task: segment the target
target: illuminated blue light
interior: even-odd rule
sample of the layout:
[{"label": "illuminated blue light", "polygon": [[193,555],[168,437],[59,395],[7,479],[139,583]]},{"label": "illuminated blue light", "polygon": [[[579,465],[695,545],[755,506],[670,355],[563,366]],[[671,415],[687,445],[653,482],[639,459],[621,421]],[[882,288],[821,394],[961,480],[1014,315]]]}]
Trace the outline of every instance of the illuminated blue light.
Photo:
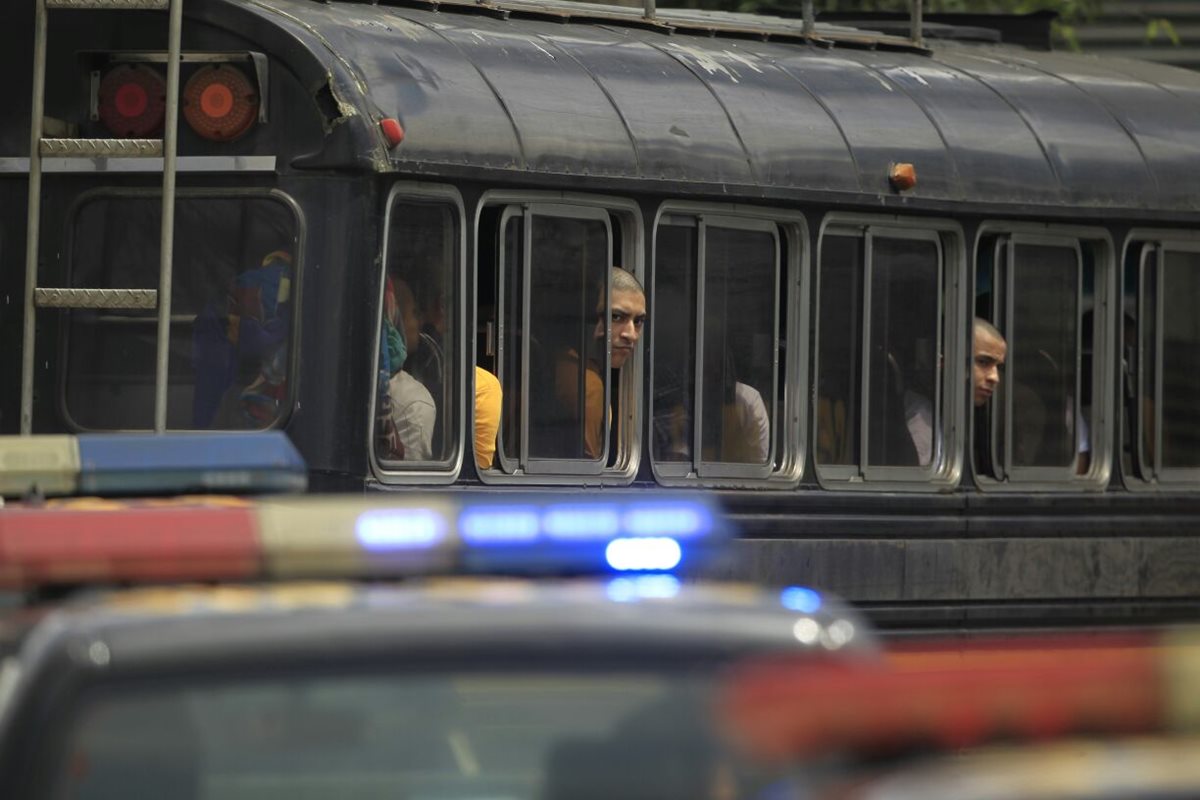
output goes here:
[{"label": "illuminated blue light", "polygon": [[543,529],[547,535],[555,539],[578,540],[605,540],[617,535],[620,529],[620,517],[615,507],[604,505],[563,505],[549,507],[542,516]]},{"label": "illuminated blue light", "polygon": [[608,597],[615,602],[627,602],[644,599],[669,599],[675,597],[680,589],[680,581],[672,575],[644,575],[642,576],[620,577],[612,579],[607,585],[606,590]]},{"label": "illuminated blue light", "polygon": [[678,542],[673,539],[664,537],[641,537],[639,538],[618,538],[609,543],[605,551],[605,556],[609,566],[618,571],[660,571],[674,569],[682,559],[682,550]]},{"label": "illuminated blue light", "polygon": [[786,608],[804,613],[814,613],[822,607],[822,600],[820,594],[812,589],[801,587],[788,587],[781,592],[780,602]]},{"label": "illuminated blue light", "polygon": [[712,526],[711,512],[703,506],[684,504],[660,504],[633,508],[624,515],[624,532],[636,536],[672,536],[684,538],[709,532]]},{"label": "illuminated blue light", "polygon": [[446,522],[441,514],[428,509],[378,509],[366,511],[359,515],[355,528],[356,538],[361,545],[370,550],[400,550],[429,548],[439,543],[445,536]]},{"label": "illuminated blue light", "polygon": [[459,529],[465,541],[471,544],[529,543],[536,540],[540,531],[539,513],[537,509],[529,506],[493,506],[467,509],[460,516]]}]

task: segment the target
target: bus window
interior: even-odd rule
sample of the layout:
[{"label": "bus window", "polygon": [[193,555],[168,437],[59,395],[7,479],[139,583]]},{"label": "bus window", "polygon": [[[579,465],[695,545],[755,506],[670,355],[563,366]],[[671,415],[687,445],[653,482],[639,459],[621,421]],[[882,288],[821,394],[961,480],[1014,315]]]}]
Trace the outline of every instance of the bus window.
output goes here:
[{"label": "bus window", "polygon": [[[176,204],[167,399],[168,429],[258,429],[279,424],[290,406],[289,383],[298,227],[293,207],[277,197],[190,196],[181,192]],[[153,426],[157,311],[89,310],[68,311],[64,407],[70,425],[80,429],[149,429]],[[161,200],[152,194],[96,194],[81,202],[71,222],[70,286],[149,289],[158,286]]]},{"label": "bus window", "polygon": [[[483,351],[480,366],[498,376],[503,393],[495,466],[501,474],[597,475],[623,466],[630,450],[627,440],[632,428],[633,392],[626,392],[625,362],[635,357],[645,312],[643,291],[632,274],[619,273],[623,217],[604,208],[562,204],[529,204],[487,207],[481,218],[480,239],[496,241],[494,253],[481,243],[480,264],[492,261],[496,279],[492,286],[480,286],[480,325],[496,330],[494,349]],[[625,297],[635,302],[636,331],[628,348],[610,335]],[[624,292],[630,279],[634,290]]]},{"label": "bus window", "polygon": [[944,468],[943,404],[946,263],[944,233],[875,226],[851,226],[831,224],[822,236],[819,274],[816,454],[819,475],[826,480],[920,479]]},{"label": "bus window", "polygon": [[459,216],[454,205],[396,197],[388,208],[380,333],[374,443],[376,460],[386,470],[448,464],[456,453],[455,363],[454,273],[459,262],[460,242]]},{"label": "bus window", "polygon": [[783,400],[783,331],[786,326],[779,299],[786,290],[786,226],[767,220],[678,213],[661,217],[656,236],[652,457],[660,476],[767,477],[780,466],[786,441],[777,435]]},{"label": "bus window", "polygon": [[1093,350],[1097,327],[1105,322],[1096,316],[1097,257],[1095,243],[1081,238],[1038,234],[985,235],[981,240],[977,279],[976,315],[994,325],[1004,339],[1006,359],[1002,376],[993,396],[976,407],[974,423],[976,474],[997,481],[1061,481],[1092,474],[1092,456],[1095,451]]},{"label": "bus window", "polygon": [[1195,313],[1194,299],[1200,292],[1200,246],[1193,241],[1159,241],[1135,241],[1125,268],[1132,273],[1126,281],[1127,295],[1124,332],[1130,379],[1125,396],[1125,428],[1131,440],[1136,461],[1135,474],[1148,481],[1194,480],[1195,470],[1200,467],[1200,426],[1195,413],[1195,398],[1200,396],[1200,375],[1194,354],[1200,349],[1200,320]]}]

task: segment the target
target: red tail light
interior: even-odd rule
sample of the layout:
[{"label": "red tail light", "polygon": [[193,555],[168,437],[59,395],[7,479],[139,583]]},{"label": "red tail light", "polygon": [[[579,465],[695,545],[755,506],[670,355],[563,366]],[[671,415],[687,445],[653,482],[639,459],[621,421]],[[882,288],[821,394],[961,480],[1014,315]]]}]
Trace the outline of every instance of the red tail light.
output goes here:
[{"label": "red tail light", "polygon": [[150,66],[139,64],[124,64],[116,67],[105,74],[100,83],[98,91],[99,118],[107,129],[117,137],[141,138],[153,135],[162,129],[165,116],[166,87],[164,78]]},{"label": "red tail light", "polygon": [[214,64],[201,68],[193,74],[184,87],[182,100],[183,114],[190,127],[202,138],[212,141],[226,142],[235,140],[247,132],[256,120],[259,108],[259,96],[250,81],[238,68],[225,64]]}]

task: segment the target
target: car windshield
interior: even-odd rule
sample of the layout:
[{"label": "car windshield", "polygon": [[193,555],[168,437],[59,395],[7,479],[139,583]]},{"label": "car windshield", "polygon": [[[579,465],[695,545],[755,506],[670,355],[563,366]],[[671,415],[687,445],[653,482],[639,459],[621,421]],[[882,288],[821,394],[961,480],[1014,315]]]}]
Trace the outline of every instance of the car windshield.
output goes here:
[{"label": "car windshield", "polygon": [[93,691],[76,706],[54,774],[56,800],[147,797],[198,800],[337,798],[341,800],[476,798],[688,798],[762,797],[778,789],[777,778],[730,755],[712,723],[713,677],[692,673],[507,671],[335,674],[253,680],[147,683]]}]

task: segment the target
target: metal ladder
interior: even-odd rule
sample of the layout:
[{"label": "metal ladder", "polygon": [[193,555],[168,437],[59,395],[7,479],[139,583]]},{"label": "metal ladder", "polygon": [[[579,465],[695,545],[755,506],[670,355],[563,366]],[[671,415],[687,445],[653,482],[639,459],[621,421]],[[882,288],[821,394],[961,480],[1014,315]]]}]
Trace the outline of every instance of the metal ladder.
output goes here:
[{"label": "metal ladder", "polygon": [[[166,398],[171,296],[182,13],[182,0],[36,0],[28,198],[20,430],[23,435],[31,434],[34,373],[35,316],[37,308],[82,309],[157,309],[154,432],[166,430]],[[51,288],[38,286],[38,248],[40,235],[42,160],[46,157],[87,159],[101,157],[163,158],[161,249],[158,289]],[[98,11],[169,10],[169,33],[164,139],[72,139],[43,137],[48,14],[51,10],[94,10]]]}]

